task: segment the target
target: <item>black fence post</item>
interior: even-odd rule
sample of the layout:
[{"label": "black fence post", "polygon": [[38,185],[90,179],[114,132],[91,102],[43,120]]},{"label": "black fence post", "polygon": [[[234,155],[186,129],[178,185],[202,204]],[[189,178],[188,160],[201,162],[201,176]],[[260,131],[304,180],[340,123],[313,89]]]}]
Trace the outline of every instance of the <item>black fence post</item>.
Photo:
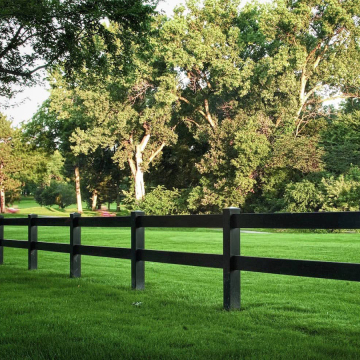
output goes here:
[{"label": "black fence post", "polygon": [[145,265],[144,261],[138,261],[137,250],[140,249],[144,249],[145,245],[145,231],[144,227],[138,227],[137,222],[137,218],[140,216],[144,216],[144,211],[132,211],[131,214],[131,283],[132,289],[140,290],[144,290],[145,274]]},{"label": "black fence post", "polygon": [[227,208],[223,210],[223,283],[224,307],[227,311],[234,309],[240,309],[240,270],[231,270],[231,257],[235,255],[240,255],[240,229],[231,227],[231,216],[235,214],[240,214],[240,208]]},{"label": "black fence post", "polygon": [[1,214],[0,217],[0,265],[3,265],[3,251],[2,241],[4,238],[4,224],[3,226],[2,221],[4,218]]},{"label": "black fence post", "polygon": [[71,213],[70,216],[70,278],[76,278],[81,277],[81,255],[77,253],[76,248],[77,245],[81,245],[81,229],[79,225],[79,219],[81,215],[78,213]]},{"label": "black fence post", "polygon": [[37,250],[34,249],[33,243],[37,242],[38,238],[38,232],[37,227],[38,226],[34,225],[34,221],[37,217],[38,216],[34,214],[30,214],[29,216],[28,214],[28,270],[35,270],[38,268],[37,257]]}]

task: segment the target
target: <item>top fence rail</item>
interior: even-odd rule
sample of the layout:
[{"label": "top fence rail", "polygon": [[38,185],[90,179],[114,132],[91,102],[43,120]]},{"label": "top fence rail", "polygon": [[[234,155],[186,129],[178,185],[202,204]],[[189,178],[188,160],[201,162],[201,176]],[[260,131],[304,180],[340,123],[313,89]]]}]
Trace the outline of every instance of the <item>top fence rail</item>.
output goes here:
[{"label": "top fence rail", "polygon": [[141,227],[177,227],[200,228],[223,228],[223,215],[173,215],[171,216],[139,216],[138,221],[138,225]]},{"label": "top fence rail", "polygon": [[[231,227],[244,229],[249,228],[268,228],[291,229],[360,229],[360,212],[320,212],[318,213],[287,213],[265,214],[253,214],[247,213],[231,216]],[[140,216],[136,219],[138,227],[147,227],[170,228],[174,227],[197,228],[223,228],[223,215],[170,215],[168,216]],[[86,227],[131,227],[131,216],[124,216],[122,217],[81,217],[76,220],[79,226]],[[67,217],[41,217],[31,219],[32,225],[37,226],[70,226],[70,219]],[[29,222],[28,218],[0,218],[0,225],[24,226],[28,226]]]},{"label": "top fence rail", "polygon": [[328,212],[320,213],[287,213],[265,214],[247,214],[233,215],[231,224],[233,228],[268,228],[291,229],[360,229],[360,212]]}]

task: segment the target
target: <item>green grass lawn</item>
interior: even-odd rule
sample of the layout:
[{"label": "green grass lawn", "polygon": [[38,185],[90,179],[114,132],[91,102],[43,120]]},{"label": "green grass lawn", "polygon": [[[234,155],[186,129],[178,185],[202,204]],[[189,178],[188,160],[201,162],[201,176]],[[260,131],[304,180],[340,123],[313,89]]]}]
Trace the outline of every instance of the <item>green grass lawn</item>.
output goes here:
[{"label": "green grass lawn", "polygon": [[[39,270],[27,271],[27,250],[4,248],[4,265],[0,267],[0,359],[257,359],[360,359],[360,283],[242,272],[242,311],[225,312],[222,308],[222,270],[153,263],[146,263],[146,289],[141,291],[130,290],[130,264],[129,260],[82,257],[82,279],[69,279],[69,255],[38,251]],[[242,255],[352,262],[360,262],[360,240],[358,234],[301,234],[278,233],[274,234],[241,234]],[[222,232],[213,230],[182,231],[146,229],[146,249],[215,253],[222,253]],[[130,247],[130,231],[125,229],[82,228],[82,244]],[[69,242],[68,228],[43,228],[39,229],[39,241]],[[5,226],[5,239],[27,239],[27,228]]]},{"label": "green grass lawn", "polygon": [[[26,216],[29,214],[36,214],[42,216],[69,216],[69,214],[77,211],[77,207],[75,203],[64,209],[59,208],[57,205],[51,206],[41,206],[36,202],[32,196],[22,196],[20,200],[15,202],[12,206],[17,208],[20,210],[15,214],[5,214],[6,217],[21,217]],[[86,202],[82,202],[83,212],[82,216],[99,216],[99,212],[88,210]],[[128,212],[124,206],[121,206],[121,211],[117,215],[123,216],[128,214]],[[110,207],[111,211],[115,213],[116,208],[116,204],[114,203]]]}]

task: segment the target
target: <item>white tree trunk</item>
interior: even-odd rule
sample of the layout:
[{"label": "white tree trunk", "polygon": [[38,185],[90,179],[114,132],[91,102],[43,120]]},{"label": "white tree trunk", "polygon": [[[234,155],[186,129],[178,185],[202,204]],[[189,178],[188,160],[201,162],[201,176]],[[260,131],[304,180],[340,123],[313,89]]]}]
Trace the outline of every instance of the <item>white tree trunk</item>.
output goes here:
[{"label": "white tree trunk", "polygon": [[79,168],[77,165],[75,168],[75,183],[76,191],[77,209],[78,213],[82,213],[83,212],[82,207],[81,195],[80,184],[80,177]]},{"label": "white tree trunk", "polygon": [[136,200],[142,200],[145,196],[144,177],[144,173],[142,169],[142,154],[141,147],[137,145],[136,150],[136,163],[135,184],[135,196]]},{"label": "white tree trunk", "polygon": [[143,172],[141,169],[137,169],[136,175],[135,178],[135,196],[136,200],[142,200],[145,196],[144,179]]}]

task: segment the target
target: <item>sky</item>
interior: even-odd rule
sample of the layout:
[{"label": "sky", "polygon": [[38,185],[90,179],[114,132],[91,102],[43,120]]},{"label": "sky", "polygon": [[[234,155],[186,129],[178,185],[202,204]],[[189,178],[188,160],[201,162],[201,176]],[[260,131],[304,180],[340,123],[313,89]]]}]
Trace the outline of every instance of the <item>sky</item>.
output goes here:
[{"label": "sky", "polygon": [[[10,121],[11,119],[14,126],[18,126],[22,122],[30,120],[44,101],[48,98],[49,94],[48,89],[50,88],[46,82],[45,84],[28,88],[27,88],[11,100],[6,108],[1,107],[0,103],[0,110]],[[181,0],[162,0],[158,7],[158,11],[163,10],[166,14],[170,16],[174,7],[179,4],[184,3],[185,2]]]}]

